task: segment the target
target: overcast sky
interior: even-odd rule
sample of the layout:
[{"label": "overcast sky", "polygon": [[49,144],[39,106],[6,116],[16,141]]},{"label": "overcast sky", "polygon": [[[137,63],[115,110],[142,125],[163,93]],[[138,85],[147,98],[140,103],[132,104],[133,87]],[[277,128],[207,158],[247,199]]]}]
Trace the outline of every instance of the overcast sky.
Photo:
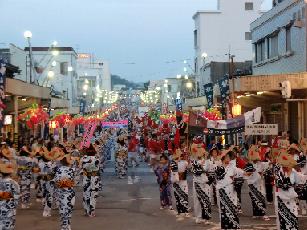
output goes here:
[{"label": "overcast sky", "polygon": [[[32,42],[34,46],[47,46],[54,40],[58,41],[59,46],[73,46],[77,51],[94,53],[96,57],[109,60],[112,74],[117,74],[127,79],[139,82],[151,79],[159,79],[169,76],[173,76],[182,72],[184,59],[190,59],[191,65],[194,53],[193,44],[193,37],[194,23],[191,16],[198,10],[216,9],[216,0],[0,0],[0,6],[2,23],[0,37],[0,43],[13,43],[21,47],[26,45],[23,35],[24,30],[31,30],[33,35]],[[272,0],[265,0],[264,8],[269,8]]]}]

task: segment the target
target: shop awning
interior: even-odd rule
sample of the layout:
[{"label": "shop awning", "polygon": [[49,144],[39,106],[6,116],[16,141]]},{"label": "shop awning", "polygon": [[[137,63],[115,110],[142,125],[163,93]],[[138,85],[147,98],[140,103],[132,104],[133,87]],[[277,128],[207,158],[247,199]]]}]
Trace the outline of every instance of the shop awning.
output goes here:
[{"label": "shop awning", "polygon": [[[234,79],[235,84],[234,82],[235,87],[234,88],[235,92],[250,92],[271,91],[276,91],[280,90],[280,88],[279,83],[280,83],[287,80],[290,81],[292,90],[293,89],[307,89],[307,72],[303,72],[301,73],[278,74],[274,75],[259,75],[243,76],[237,79]],[[230,90],[232,90],[232,86],[231,87],[230,85]],[[232,85],[232,81],[230,81],[230,84]]]},{"label": "shop awning", "polygon": [[29,97],[44,99],[49,99],[50,97],[50,88],[43,87],[32,84],[27,83],[20,80],[7,78],[6,81],[6,88],[5,90],[7,94],[16,95],[18,96]]}]

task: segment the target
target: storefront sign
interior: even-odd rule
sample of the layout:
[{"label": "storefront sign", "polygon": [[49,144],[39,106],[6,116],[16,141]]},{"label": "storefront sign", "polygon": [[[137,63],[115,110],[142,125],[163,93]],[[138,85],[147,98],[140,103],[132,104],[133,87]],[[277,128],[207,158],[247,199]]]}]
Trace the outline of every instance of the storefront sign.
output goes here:
[{"label": "storefront sign", "polygon": [[245,135],[278,135],[278,124],[250,124],[245,126]]},{"label": "storefront sign", "polygon": [[128,126],[128,120],[119,120],[121,121],[111,122],[102,122],[102,127],[105,128],[127,128]]}]

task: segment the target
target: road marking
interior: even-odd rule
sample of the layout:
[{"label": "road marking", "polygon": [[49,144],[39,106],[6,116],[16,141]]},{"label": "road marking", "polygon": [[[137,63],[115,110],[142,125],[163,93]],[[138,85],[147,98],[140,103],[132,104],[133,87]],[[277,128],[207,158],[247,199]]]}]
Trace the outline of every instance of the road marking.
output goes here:
[{"label": "road marking", "polygon": [[124,200],[119,200],[122,202],[127,202],[141,200],[152,200],[152,198],[134,198],[130,199]]}]

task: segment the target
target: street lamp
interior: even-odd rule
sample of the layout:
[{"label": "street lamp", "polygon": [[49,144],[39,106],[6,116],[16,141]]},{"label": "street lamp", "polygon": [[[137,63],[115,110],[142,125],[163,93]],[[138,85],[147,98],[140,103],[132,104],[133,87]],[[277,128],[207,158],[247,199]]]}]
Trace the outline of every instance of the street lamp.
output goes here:
[{"label": "street lamp", "polygon": [[59,51],[58,50],[54,50],[51,52],[53,56],[58,56],[59,55]]},{"label": "street lamp", "polygon": [[50,79],[52,79],[55,75],[54,71],[51,70],[47,72],[49,73],[47,74]]},{"label": "street lamp", "polygon": [[187,82],[186,85],[187,88],[192,88],[193,86],[192,82]]},{"label": "street lamp", "polygon": [[181,77],[181,75],[177,75],[177,79],[180,79]]},{"label": "street lamp", "polygon": [[32,51],[31,40],[32,36],[32,32],[28,30],[24,32],[24,37],[27,39],[29,48],[29,52],[30,66],[30,83],[34,82],[33,81],[32,77],[33,75],[33,64]]},{"label": "street lamp", "polygon": [[51,67],[55,67],[57,63],[55,62],[57,61],[52,61],[51,65],[53,66]]}]

